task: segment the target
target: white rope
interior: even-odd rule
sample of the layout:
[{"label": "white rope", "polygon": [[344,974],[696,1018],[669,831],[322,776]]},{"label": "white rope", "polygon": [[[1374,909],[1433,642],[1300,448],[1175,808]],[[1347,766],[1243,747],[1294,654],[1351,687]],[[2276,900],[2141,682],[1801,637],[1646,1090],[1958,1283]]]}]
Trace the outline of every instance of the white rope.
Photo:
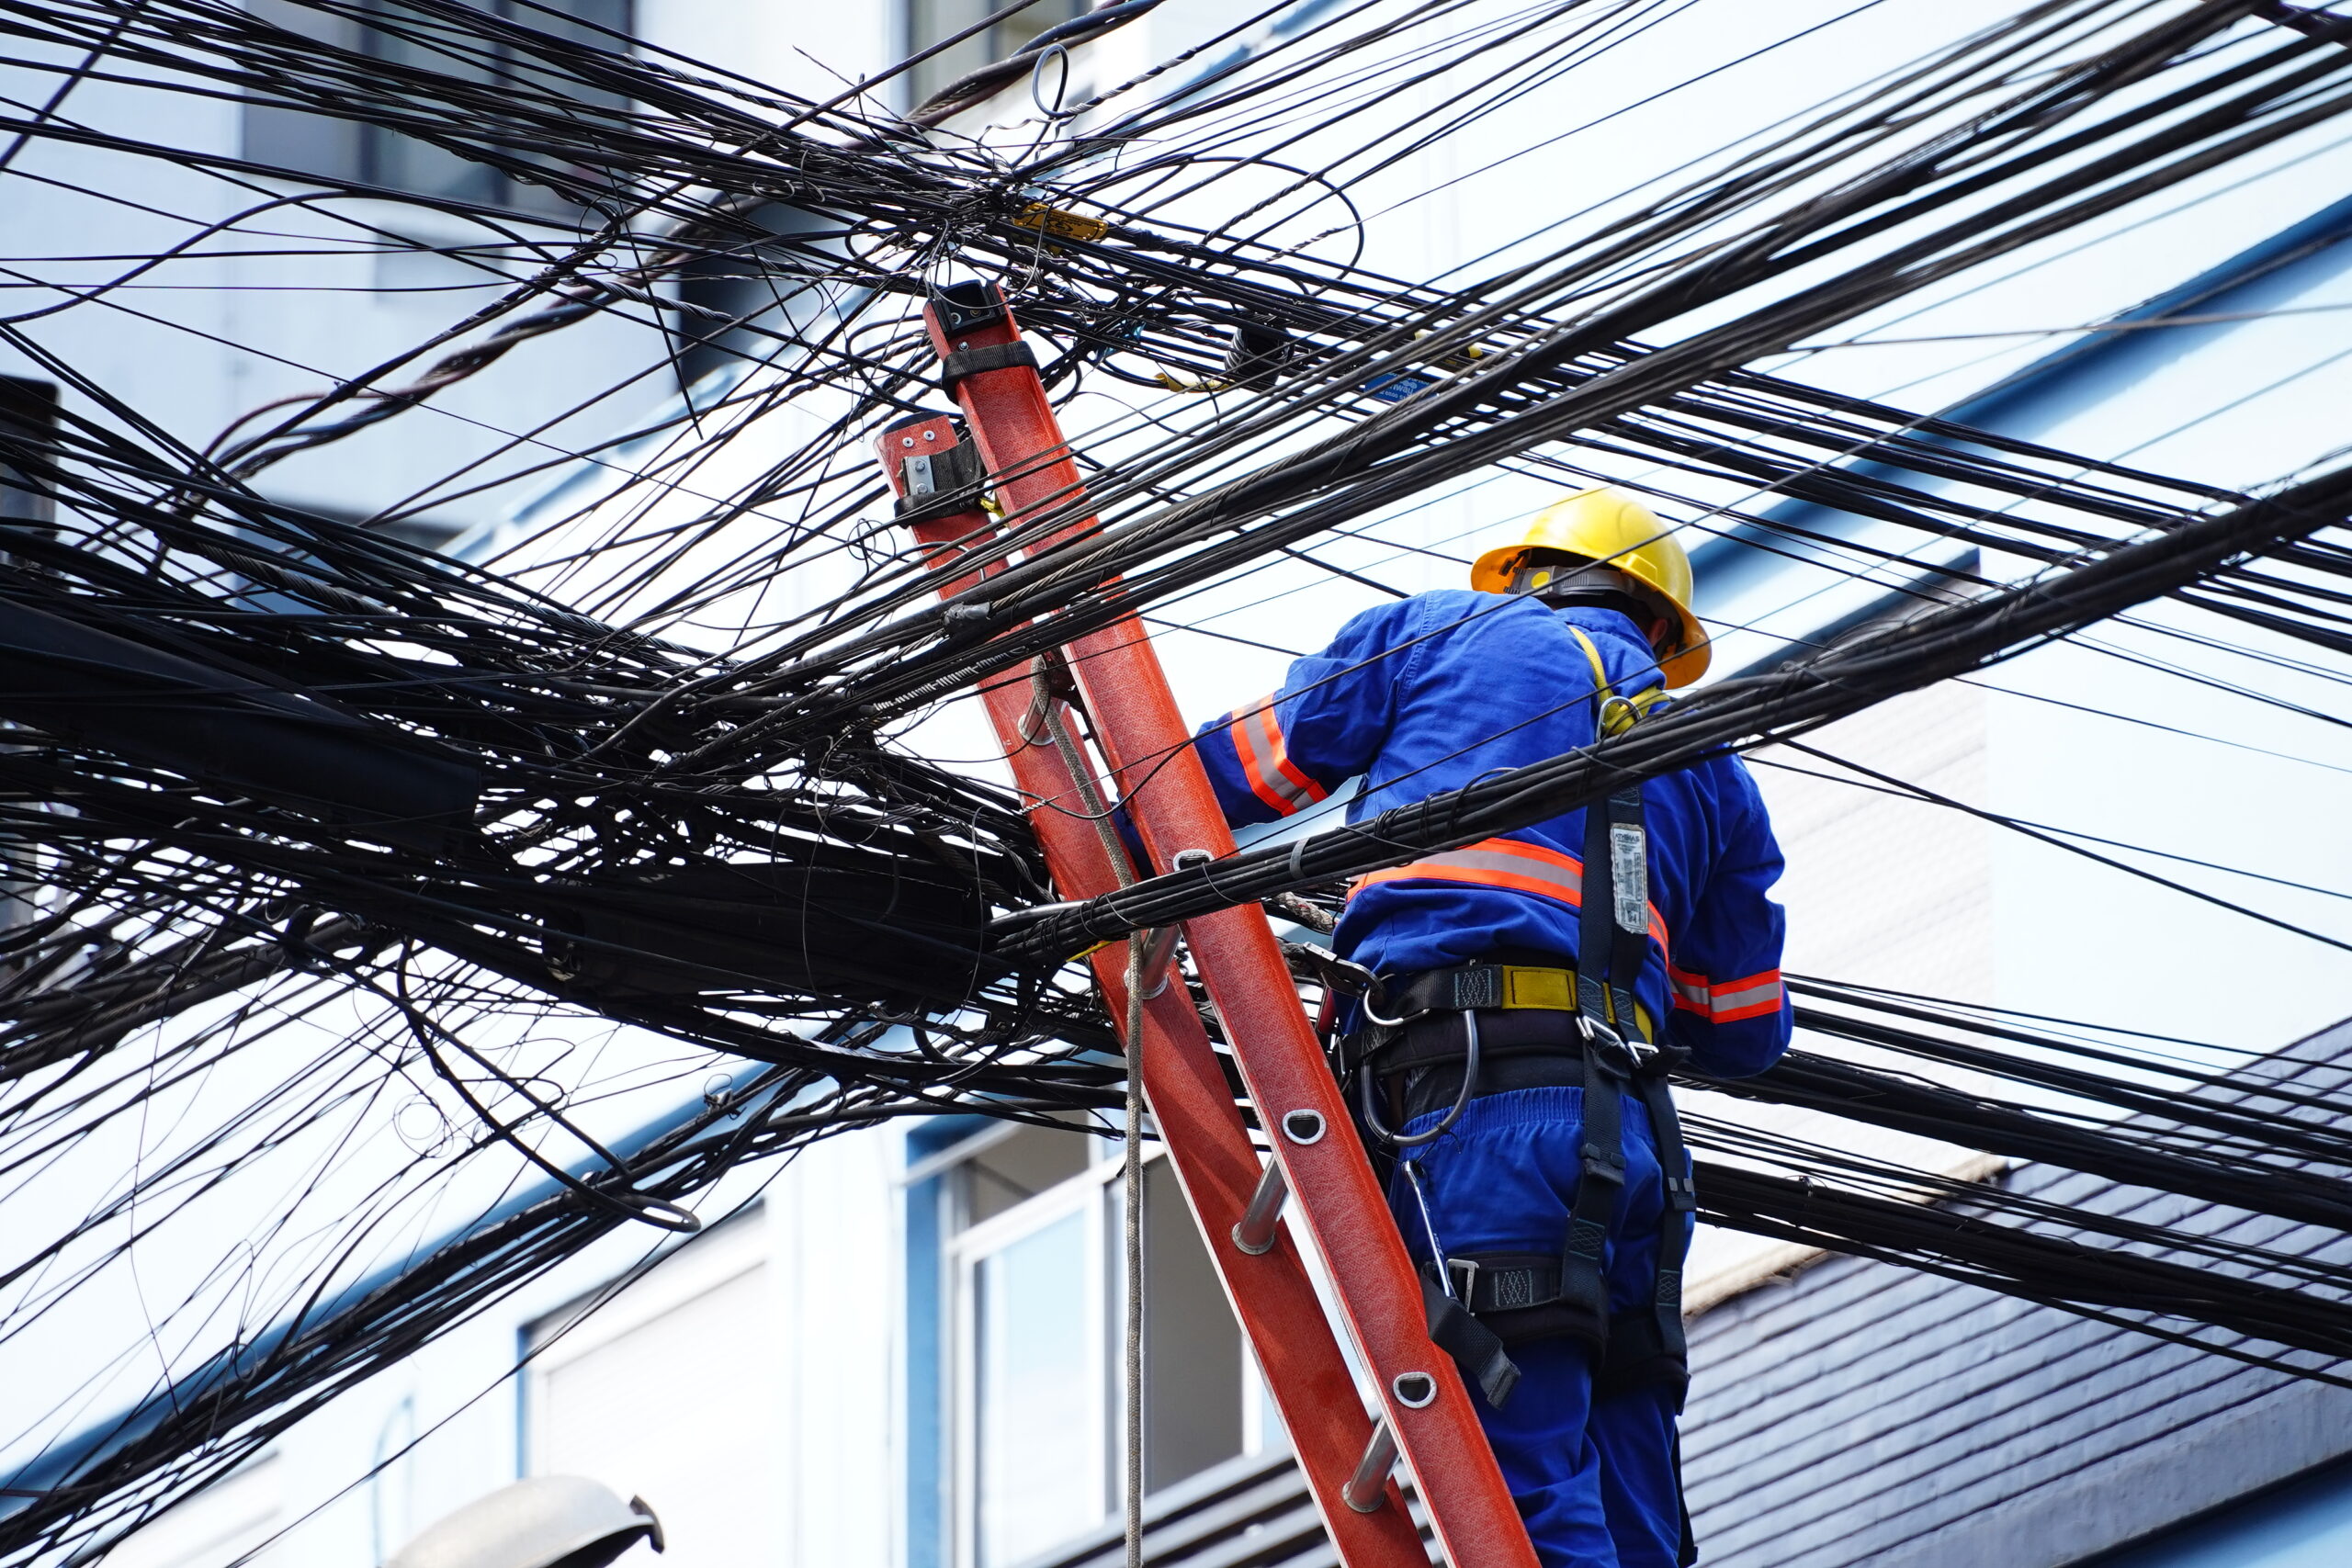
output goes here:
[{"label": "white rope", "polygon": [[[1126,1065],[1124,1141],[1125,1325],[1123,1397],[1125,1568],[1143,1568],[1144,1458],[1144,1366],[1143,1129],[1145,1104],[1141,1063],[1144,1007],[1144,972],[1151,934],[1140,930],[1130,935],[1126,981],[1125,1024],[1122,1041]],[[1033,702],[1019,731],[1024,743],[1035,744],[1035,724],[1041,718],[1071,778],[1082,806],[1104,845],[1120,886],[1132,886],[1136,878],[1126,850],[1092,782],[1087,761],[1060,713],[1047,661],[1041,660],[1033,670]]]}]

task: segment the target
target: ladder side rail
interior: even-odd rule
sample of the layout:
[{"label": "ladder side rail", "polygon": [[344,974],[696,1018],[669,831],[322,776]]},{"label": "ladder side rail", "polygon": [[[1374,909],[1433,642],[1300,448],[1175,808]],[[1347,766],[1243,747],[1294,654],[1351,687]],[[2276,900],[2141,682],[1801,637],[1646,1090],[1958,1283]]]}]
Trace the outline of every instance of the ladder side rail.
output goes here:
[{"label": "ladder side rail", "polygon": [[[1180,977],[1145,1003],[1143,1064],[1146,1096],[1187,1203],[1287,1428],[1295,1455],[1318,1503],[1341,1561],[1355,1568],[1427,1568],[1428,1555],[1419,1532],[1399,1506],[1364,1515],[1336,1504],[1370,1439],[1370,1424],[1303,1259],[1286,1237],[1264,1257],[1247,1254],[1232,1239],[1263,1169],[1220,1062]],[[1028,810],[1056,886],[1067,897],[1082,898],[1117,885],[1107,850],[1092,824],[1055,807],[1081,798],[1065,760],[1050,742],[1033,742],[1021,732],[1033,701],[1027,682],[1000,678],[981,696]],[[991,537],[990,519],[976,511],[916,523],[909,531],[938,561],[959,542],[977,549]],[[898,457],[925,446],[943,449],[956,440],[953,420],[944,417],[888,432],[876,442],[895,493],[904,491]],[[1090,961],[1114,1021],[1125,1019],[1126,949],[1122,942],[1093,954]],[[980,581],[977,571],[942,585],[944,597]]]},{"label": "ladder side rail", "polygon": [[[1299,1211],[1328,1268],[1344,1318],[1449,1560],[1466,1568],[1538,1568],[1532,1548],[1453,1362],[1430,1341],[1419,1283],[1261,910],[1240,907],[1189,921],[1190,945]],[[1189,848],[1229,855],[1235,846],[1143,625],[1133,615],[1070,645],[1066,653],[1102,744],[1156,867]],[[996,310],[935,300],[925,311],[933,346],[948,369],[971,366],[953,385],[1011,525],[1084,496],[1083,484],[1035,366],[1022,353],[987,354],[1019,342],[1019,331],[991,286]],[[1283,1135],[1285,1117],[1309,1111],[1323,1132],[1307,1142]],[[1078,514],[1054,538],[1092,530],[1095,519]],[[1383,1513],[1399,1510],[1394,1486]]]}]

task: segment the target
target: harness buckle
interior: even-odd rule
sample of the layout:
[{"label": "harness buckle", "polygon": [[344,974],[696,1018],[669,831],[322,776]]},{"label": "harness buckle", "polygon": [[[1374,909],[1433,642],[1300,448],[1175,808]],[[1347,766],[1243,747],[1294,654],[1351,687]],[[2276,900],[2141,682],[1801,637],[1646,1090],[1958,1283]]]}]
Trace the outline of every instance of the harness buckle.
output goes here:
[{"label": "harness buckle", "polygon": [[1467,1309],[1475,1301],[1476,1283],[1481,1266],[1477,1259],[1467,1258],[1451,1258],[1445,1260],[1445,1269],[1450,1286],[1453,1274],[1458,1271],[1464,1276],[1455,1298]]},{"label": "harness buckle", "polygon": [[1598,1051],[1605,1060],[1614,1057],[1611,1066],[1621,1065],[1628,1076],[1639,1075],[1661,1055],[1660,1047],[1637,1037],[1630,1040],[1611,1024],[1584,1011],[1575,1014],[1589,1049]]}]

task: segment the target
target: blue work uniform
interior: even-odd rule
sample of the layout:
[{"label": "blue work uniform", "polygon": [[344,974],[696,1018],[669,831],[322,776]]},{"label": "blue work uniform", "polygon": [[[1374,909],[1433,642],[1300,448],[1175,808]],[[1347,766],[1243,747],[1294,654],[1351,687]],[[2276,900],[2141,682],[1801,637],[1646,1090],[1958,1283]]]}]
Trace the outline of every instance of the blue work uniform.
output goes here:
[{"label": "blue work uniform", "polygon": [[[1629,697],[1662,683],[1655,655],[1627,617],[1612,609],[1549,606],[1535,599],[1444,590],[1383,605],[1352,618],[1325,652],[1295,661],[1282,690],[1201,728],[1196,745],[1228,819],[1237,826],[1272,821],[1319,803],[1351,777],[1363,782],[1346,811],[1350,821],[1594,743],[1594,652],[1618,694]],[[1634,992],[1667,1043],[1687,1049],[1694,1069],[1722,1077],[1752,1075],[1772,1065],[1788,1044],[1791,1018],[1779,968],[1785,923],[1769,892],[1783,867],[1759,794],[1741,761],[1726,752],[1642,786],[1648,849],[1649,944]],[[1552,1337],[1514,1348],[1522,1381],[1501,1409],[1471,1393],[1546,1568],[1668,1568],[1682,1534],[1673,1453],[1679,1390],[1658,1382],[1594,1396],[1594,1354],[1577,1340]],[[1579,811],[1359,879],[1332,940],[1340,953],[1385,976],[1536,953],[1577,953],[1583,813]],[[1416,1258],[1432,1257],[1430,1227],[1446,1255],[1557,1252],[1579,1179],[1583,1089],[1541,1086],[1478,1097],[1444,1137],[1415,1152],[1430,1225],[1400,1172],[1390,1199]],[[1652,1299],[1665,1212],[1663,1179],[1646,1108],[1633,1095],[1623,1100],[1625,1183],[1615,1211],[1604,1273],[1612,1313],[1639,1310]]]}]

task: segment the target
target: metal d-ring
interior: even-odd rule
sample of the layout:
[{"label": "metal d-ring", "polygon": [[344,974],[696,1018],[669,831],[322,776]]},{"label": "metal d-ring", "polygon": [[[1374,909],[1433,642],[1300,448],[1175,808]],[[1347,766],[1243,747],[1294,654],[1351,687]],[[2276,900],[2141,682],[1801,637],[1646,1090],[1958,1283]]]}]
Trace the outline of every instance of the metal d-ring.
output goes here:
[{"label": "metal d-ring", "polygon": [[1356,995],[1358,1010],[1366,1021],[1382,1027],[1396,1028],[1403,1027],[1424,1014],[1408,1013],[1395,1018],[1385,1017],[1376,1010],[1374,998],[1385,996],[1385,982],[1366,966],[1343,959],[1337,959],[1336,963],[1363,977],[1363,987]]}]

